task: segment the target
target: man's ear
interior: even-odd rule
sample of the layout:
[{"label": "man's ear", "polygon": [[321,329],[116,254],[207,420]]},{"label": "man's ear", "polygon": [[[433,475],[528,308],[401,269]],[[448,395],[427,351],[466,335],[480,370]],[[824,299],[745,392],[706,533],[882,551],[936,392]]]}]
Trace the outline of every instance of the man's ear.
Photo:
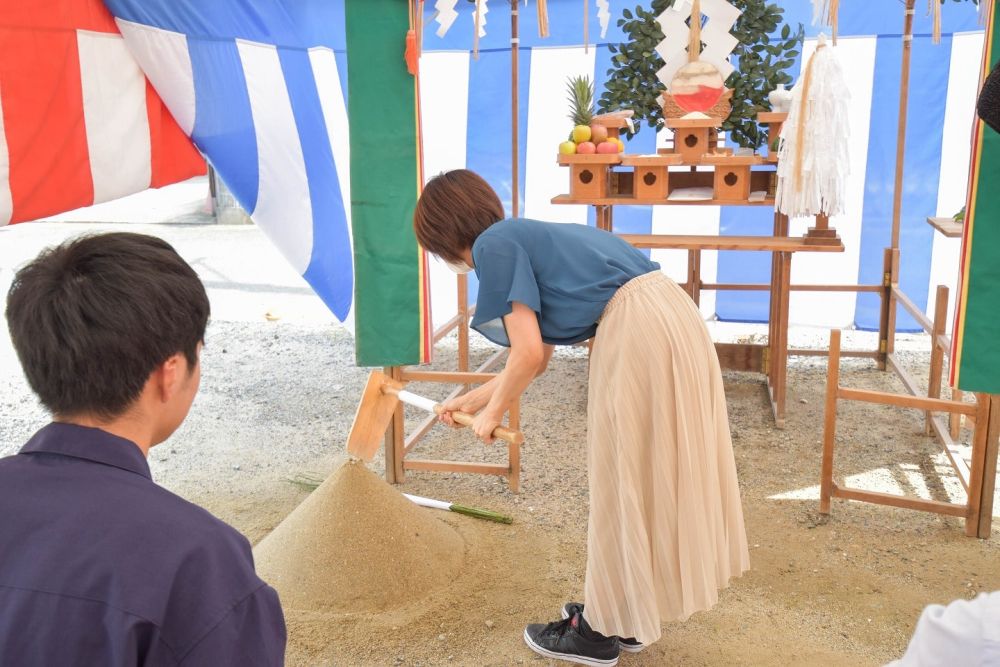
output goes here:
[{"label": "man's ear", "polygon": [[170,357],[165,361],[154,369],[153,376],[159,400],[164,403],[168,402],[173,396],[179,387],[185,368],[181,361],[181,354],[179,353]]}]

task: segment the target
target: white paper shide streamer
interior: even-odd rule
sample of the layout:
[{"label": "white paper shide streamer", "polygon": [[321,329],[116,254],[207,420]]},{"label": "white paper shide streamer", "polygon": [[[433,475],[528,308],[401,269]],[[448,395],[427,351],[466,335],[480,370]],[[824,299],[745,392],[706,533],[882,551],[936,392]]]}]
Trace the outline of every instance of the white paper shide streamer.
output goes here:
[{"label": "white paper shide streamer", "polygon": [[434,19],[439,25],[436,34],[439,38],[444,37],[457,18],[458,13],[455,7],[459,0],[437,0],[435,3],[435,14]]},{"label": "white paper shide streamer", "polygon": [[[487,14],[489,10],[487,0],[479,0],[480,9],[479,10],[479,38],[482,38],[486,36],[486,32]],[[474,9],[470,14],[473,25],[475,25],[476,17],[476,13]]]},{"label": "white paper shide streamer", "polygon": [[610,18],[610,9],[609,0],[596,0],[597,12],[598,19],[601,30],[600,36],[603,40],[606,36]]},{"label": "white paper shide streamer", "polygon": [[[701,0],[701,13],[708,18],[701,30],[701,40],[705,45],[699,59],[716,66],[725,81],[734,70],[728,58],[740,41],[729,32],[742,12],[726,0]],[[658,78],[668,90],[677,71],[688,62],[687,46],[689,41],[689,29],[687,22],[691,12],[692,0],[677,0],[656,18],[665,37],[655,48],[666,64],[657,72]]]},{"label": "white paper shide streamer", "polygon": [[849,97],[848,86],[834,48],[827,45],[825,35],[820,35],[817,49],[792,92],[791,108],[782,129],[777,170],[777,209],[790,217],[810,216],[822,213],[833,216],[844,212],[847,179],[849,174]]}]

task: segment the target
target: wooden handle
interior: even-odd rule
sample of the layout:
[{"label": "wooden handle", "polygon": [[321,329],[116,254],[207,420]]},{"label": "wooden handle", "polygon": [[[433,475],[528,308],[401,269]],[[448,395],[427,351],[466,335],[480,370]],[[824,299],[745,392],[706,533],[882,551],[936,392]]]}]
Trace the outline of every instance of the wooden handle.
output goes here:
[{"label": "wooden handle", "polygon": [[[492,433],[493,438],[502,440],[511,444],[518,445],[523,444],[524,439],[522,433],[502,426],[497,426]],[[464,426],[472,426],[475,416],[470,414],[458,411],[454,411],[450,413],[453,420],[458,423]],[[437,414],[442,414],[445,409],[439,404],[434,407]]]},{"label": "wooden handle", "polygon": [[[396,396],[402,402],[440,415],[445,411],[442,405],[426,398],[411,393],[402,389],[402,385],[396,385],[386,382],[381,386],[382,393]],[[494,429],[492,436],[496,438],[514,445],[521,445],[525,441],[521,432],[499,426]],[[471,426],[475,417],[467,413],[456,411],[450,412],[454,421],[464,426]]]}]

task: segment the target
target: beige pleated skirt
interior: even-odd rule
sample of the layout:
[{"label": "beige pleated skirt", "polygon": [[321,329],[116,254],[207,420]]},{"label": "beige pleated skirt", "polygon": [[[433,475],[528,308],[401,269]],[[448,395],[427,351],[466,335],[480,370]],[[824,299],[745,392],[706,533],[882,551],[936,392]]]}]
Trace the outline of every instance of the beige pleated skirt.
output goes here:
[{"label": "beige pleated skirt", "polygon": [[639,276],[620,288],[604,310],[592,351],[589,382],[588,451],[590,505],[584,615],[591,626],[606,636],[634,637],[647,645],[660,639],[662,622],[685,619],[693,613],[711,608],[718,601],[718,591],[749,568],[748,550],[720,366],[710,335],[693,300],[675,283],[660,272]]}]

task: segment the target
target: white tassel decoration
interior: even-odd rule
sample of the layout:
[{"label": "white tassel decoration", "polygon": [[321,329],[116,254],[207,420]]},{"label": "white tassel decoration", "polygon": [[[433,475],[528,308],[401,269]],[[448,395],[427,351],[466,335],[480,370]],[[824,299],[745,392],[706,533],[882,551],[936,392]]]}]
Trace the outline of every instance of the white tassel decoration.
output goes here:
[{"label": "white tassel decoration", "polygon": [[818,46],[793,91],[790,111],[782,129],[778,156],[776,206],[780,212],[791,217],[811,216],[821,213],[833,216],[844,212],[846,183],[849,172],[849,99],[848,86],[834,49],[826,44],[826,37],[820,34]]}]

